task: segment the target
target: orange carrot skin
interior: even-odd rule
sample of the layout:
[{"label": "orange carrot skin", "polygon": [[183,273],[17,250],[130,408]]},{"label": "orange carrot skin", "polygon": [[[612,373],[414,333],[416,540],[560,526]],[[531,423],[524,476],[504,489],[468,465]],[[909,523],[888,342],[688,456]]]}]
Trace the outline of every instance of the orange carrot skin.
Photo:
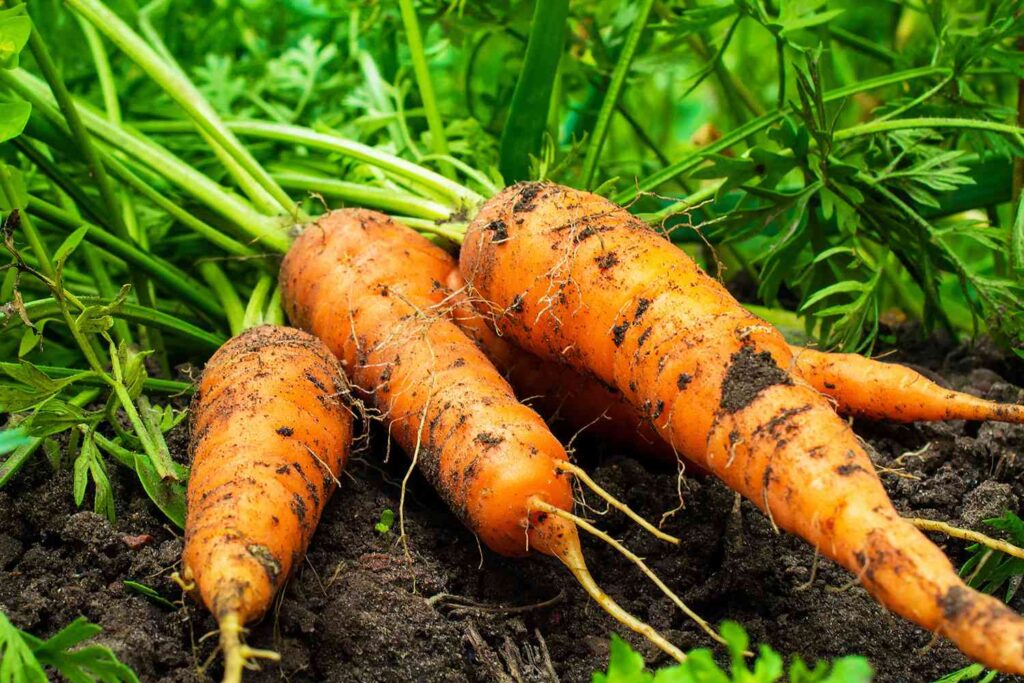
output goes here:
[{"label": "orange carrot skin", "polygon": [[471,338],[508,380],[518,396],[550,421],[567,425],[569,437],[580,433],[592,438],[643,451],[669,462],[676,462],[677,456],[648,421],[614,389],[564,364],[544,359],[520,349],[495,331],[485,303],[479,302],[482,313],[466,293],[465,283],[454,259],[452,269],[446,280],[452,305],[449,315],[464,333]]},{"label": "orange carrot skin", "polygon": [[448,289],[443,285],[452,264],[451,257],[417,233],[376,212],[339,209],[306,228],[287,254],[281,269],[282,300],[290,320],[320,337],[340,359],[346,372],[368,402],[383,416],[392,437],[412,458],[458,516],[492,551],[518,557],[532,550],[557,553],[567,532],[561,522],[529,510],[529,498],[535,495],[564,510],[572,507],[571,480],[555,468],[567,454],[537,414],[517,401],[508,384],[469,338],[446,318]]},{"label": "orange carrot skin", "polygon": [[902,422],[956,420],[989,420],[1023,424],[1024,420],[1024,406],[998,403],[941,387],[914,370],[903,366],[870,359],[854,354],[827,353],[811,349],[794,348],[795,372],[819,391],[833,398],[840,412],[870,419]]},{"label": "orange carrot skin", "polygon": [[1013,673],[1024,673],[1024,621],[999,601],[966,588],[943,553],[895,511],[856,436],[817,390],[795,382],[786,369],[794,366],[793,355],[779,332],[741,307],[718,282],[707,276],[684,254],[623,209],[598,196],[548,184],[529,183],[507,188],[484,206],[467,231],[460,258],[462,273],[482,297],[504,310],[497,323],[504,335],[528,351],[572,366],[618,388],[684,456],[700,464],[766,511],[777,526],[798,534],[856,574],[866,588],[885,605],[921,625],[949,636],[962,650],[990,667]]},{"label": "orange carrot skin", "polygon": [[183,569],[184,578],[194,581],[201,599],[219,620],[232,611],[245,623],[261,617],[305,551],[347,458],[352,432],[351,412],[343,403],[345,384],[337,362],[322,343],[301,330],[264,325],[239,334],[219,349],[206,365],[192,406],[191,427],[192,470],[188,486]]}]

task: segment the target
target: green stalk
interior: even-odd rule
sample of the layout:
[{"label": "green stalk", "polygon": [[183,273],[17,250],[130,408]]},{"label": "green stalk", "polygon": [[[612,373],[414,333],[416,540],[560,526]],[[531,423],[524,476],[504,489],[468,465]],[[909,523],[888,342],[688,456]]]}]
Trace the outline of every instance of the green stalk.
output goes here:
[{"label": "green stalk", "polygon": [[226,126],[191,81],[175,68],[162,59],[147,43],[114,13],[97,0],[65,0],[66,4],[83,16],[110,39],[161,87],[189,116],[194,122],[221,146],[274,198],[288,215],[296,215],[298,208]]},{"label": "green stalk", "polygon": [[[200,127],[199,132],[228,173],[257,208],[265,213],[272,214],[278,212],[278,203],[241,164],[232,158],[226,149]],[[139,28],[162,60],[184,79],[188,78],[159,34],[153,27],[150,16],[155,11],[166,8],[168,3],[164,0],[155,0],[139,11]]]},{"label": "green stalk", "polygon": [[584,189],[592,189],[598,161],[608,132],[614,110],[619,100],[635,54],[646,25],[654,0],[641,0],[635,17],[619,56],[588,144],[583,166],[582,185]]},{"label": "green stalk", "polygon": [[654,213],[639,215],[643,220],[652,225],[659,224],[674,215],[687,211],[704,202],[713,199],[725,181],[724,179],[699,189],[685,198],[661,209]]},{"label": "green stalk", "polygon": [[882,132],[911,129],[962,129],[981,130],[999,133],[1014,137],[1020,145],[1024,146],[1024,128],[1002,123],[973,119],[932,117],[928,118],[913,118],[873,121],[837,131],[833,137],[834,141],[841,141]]},{"label": "green stalk", "polygon": [[[34,29],[29,36],[29,44],[34,57],[61,111],[73,138],[97,186],[104,204],[114,220],[119,232],[126,231],[121,220],[120,207],[112,186],[92,144],[90,136],[79,114],[72,97],[59,73],[42,38]],[[14,0],[15,5],[21,4],[23,0]]]},{"label": "green stalk", "polygon": [[297,126],[256,121],[232,121],[227,125],[240,136],[274,140],[338,153],[377,167],[418,183],[454,200],[457,208],[465,208],[481,203],[485,199],[477,193],[441,175],[398,157],[357,142],[333,135]]},{"label": "green stalk", "polygon": [[285,317],[281,301],[282,292],[279,285],[275,287],[263,316],[264,323],[274,325],[285,325]]},{"label": "green stalk", "polygon": [[[272,140],[334,152],[361,161],[419,186],[430,193],[453,201],[453,210],[472,207],[484,201],[483,196],[460,184],[417,164],[380,150],[339,136],[293,125],[251,120],[226,122],[232,131],[241,136],[267,140]],[[152,121],[145,125],[146,131],[167,134],[187,133],[191,130],[184,121]]]},{"label": "green stalk", "polygon": [[[152,325],[162,330],[179,335],[213,350],[219,348],[226,340],[223,336],[212,333],[166,313],[124,301],[111,315],[115,318],[120,318],[132,323]],[[25,303],[25,310],[30,320],[38,320],[61,317],[61,305],[56,299],[49,297]],[[77,300],[83,306],[108,304],[108,301],[100,297],[81,296]],[[15,314],[1,314],[0,319],[0,331],[12,323],[21,324],[20,318]]]},{"label": "green stalk", "polygon": [[251,247],[232,238],[198,218],[179,204],[169,199],[111,156],[107,161],[112,172],[136,191],[162,209],[179,222],[214,245],[235,256],[249,257],[256,256],[257,252]]},{"label": "green stalk", "polygon": [[111,344],[113,352],[110,357],[114,373],[113,377],[107,374],[99,357],[93,348],[90,339],[82,332],[67,303],[72,302],[81,308],[81,302],[72,299],[58,284],[53,290],[60,314],[92,370],[104,379],[120,403],[145,452],[150,458],[157,471],[163,479],[177,480],[178,476],[169,457],[165,458],[153,442],[124,385],[116,349]]},{"label": "green stalk", "polygon": [[[39,198],[29,195],[27,211],[53,223],[74,230],[84,225],[88,227],[87,240],[107,250],[148,274],[195,307],[214,318],[222,319],[225,313],[216,302],[211,292],[178,268],[89,222]],[[153,304],[142,303],[146,307],[154,308]]]},{"label": "green stalk", "polygon": [[502,135],[500,153],[500,171],[506,183],[528,179],[531,154],[538,157],[545,129],[554,82],[563,50],[570,0],[536,0],[524,60],[516,83]]},{"label": "green stalk", "polygon": [[[100,83],[106,117],[114,126],[123,122],[115,84],[108,57],[101,38],[93,26],[78,16],[79,23],[87,40]],[[116,194],[120,220],[112,220],[115,233],[144,247],[148,247],[148,238],[140,231],[133,204],[129,195],[122,190]],[[157,330],[148,330],[144,328],[140,331],[147,345],[153,349],[161,374],[170,377],[171,370],[167,352],[161,333]],[[136,296],[142,305],[155,307],[155,292],[149,279],[145,274],[130,271],[130,279],[136,291]],[[127,331],[127,327],[121,320],[116,323],[118,328]],[[131,336],[121,335],[124,340],[131,342]],[[92,154],[100,161],[94,148]],[[81,128],[81,120],[77,123]]]},{"label": "green stalk", "polygon": [[435,96],[418,21],[412,0],[398,0],[417,85],[426,115],[427,122],[431,137],[431,147],[436,154],[449,155],[449,150],[444,125]]},{"label": "green stalk", "polygon": [[[174,463],[158,429],[155,436],[151,429],[149,421],[142,416],[132,400],[124,383],[122,371],[116,352],[111,354],[111,359],[114,376],[110,377],[104,373],[119,403],[142,446],[143,451],[149,458],[161,479],[165,481],[178,481],[182,478],[178,474]],[[149,419],[148,400],[144,395],[139,395],[138,400]],[[96,372],[103,372],[98,367]]]},{"label": "green stalk", "polygon": [[[73,177],[64,170],[64,166],[56,164],[45,152],[54,151],[54,147],[48,148],[42,143],[30,138],[31,133],[26,132],[11,141],[20,152],[59,189],[61,196],[68,197],[64,205],[75,214],[83,213],[97,223],[105,220],[106,214],[101,207],[95,204],[85,192],[79,179]],[[34,128],[34,121],[30,121],[30,128]],[[70,138],[64,138],[64,141],[70,142]]]},{"label": "green stalk", "polygon": [[888,65],[893,66],[899,59],[899,54],[887,48],[831,23],[828,26],[829,34],[838,42],[842,44]]},{"label": "green stalk", "polygon": [[465,175],[468,178],[475,181],[483,187],[485,191],[493,195],[497,193],[501,188],[496,185],[485,173],[473,167],[461,160],[449,155],[428,154],[423,156],[417,161],[420,163],[431,161],[437,161],[450,164]]},{"label": "green stalk", "polygon": [[241,328],[243,330],[248,329],[263,324],[263,315],[266,308],[266,304],[267,298],[274,284],[274,278],[268,275],[264,274],[259,279],[251,294],[243,316]]},{"label": "green stalk", "polygon": [[288,171],[273,173],[276,180],[285,188],[296,190],[304,190],[342,199],[363,206],[402,213],[427,219],[440,220],[448,219],[452,211],[449,207],[414,195],[307,173]]},{"label": "green stalk", "polygon": [[[28,215],[24,211],[20,215],[20,227],[32,252],[38,261],[40,270],[47,278],[55,279],[55,270],[46,246]],[[5,164],[0,163],[0,187],[6,199],[8,206],[17,206],[17,195],[8,169]]]},{"label": "green stalk", "polygon": [[197,264],[199,271],[219,300],[224,309],[232,336],[239,334],[244,329],[242,324],[244,316],[244,310],[240,299],[234,287],[224,272],[215,261],[203,260]]},{"label": "green stalk", "polygon": [[218,159],[228,172],[230,176],[234,178],[242,192],[248,197],[259,210],[265,213],[272,214],[276,212],[276,203],[273,197],[262,188],[228,152],[204,131],[200,129],[199,133]]},{"label": "green stalk", "polygon": [[[116,82],[111,69],[108,55],[101,38],[95,28],[84,20],[78,17],[80,26],[86,38],[97,72],[104,104],[103,108],[110,122],[119,126],[122,122],[122,118],[118,95]],[[134,240],[145,246],[148,242],[140,231],[133,205],[128,194],[122,191],[119,194],[124,226],[128,235]]]},{"label": "green stalk", "polygon": [[[231,156],[229,152],[200,127],[200,134],[228,172],[257,208],[266,213],[272,214],[277,213],[278,205],[274,197]],[[139,11],[139,26],[159,58],[183,78],[188,79],[178,62],[168,49],[157,31],[153,29],[150,16],[154,11],[165,9],[168,3],[164,0],[155,0]]]},{"label": "green stalk", "polygon": [[174,57],[167,48],[160,35],[155,29],[152,22],[152,15],[161,10],[166,10],[171,0],[153,0],[140,9],[138,13],[138,24],[143,35],[150,43],[159,56],[169,63],[175,62]]},{"label": "green stalk", "polygon": [[[699,166],[708,155],[722,152],[750,137],[764,131],[782,119],[792,109],[787,109],[773,111],[748,122],[713,142],[686,156],[673,164],[638,181],[634,187],[620,193],[613,198],[616,203],[625,204],[635,199],[639,193],[653,191],[666,182]],[[929,66],[897,72],[832,90],[823,95],[824,102],[831,102],[843,99],[857,93],[921,78],[949,75],[950,71],[947,67]]]},{"label": "green stalk", "polygon": [[[79,107],[83,119],[92,131],[111,145],[150,168],[214,211],[228,219],[239,231],[276,251],[285,252],[290,241],[279,219],[263,215],[253,209],[250,205],[187,164],[165,148],[123,126],[114,126],[81,103]],[[43,84],[31,74],[21,69],[0,70],[0,82],[25,99],[49,118],[53,110],[53,104]]]}]

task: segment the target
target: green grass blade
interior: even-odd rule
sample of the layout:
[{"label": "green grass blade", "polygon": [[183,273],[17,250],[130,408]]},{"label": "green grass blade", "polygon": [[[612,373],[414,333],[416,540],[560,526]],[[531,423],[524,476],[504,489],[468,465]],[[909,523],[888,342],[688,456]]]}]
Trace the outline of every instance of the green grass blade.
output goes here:
[{"label": "green grass blade", "polygon": [[642,0],[624,44],[614,70],[591,137],[588,143],[583,169],[582,187],[590,190],[593,186],[597,165],[608,131],[615,108],[618,103],[638,45],[645,28],[654,0]]},{"label": "green grass blade", "polygon": [[564,44],[569,6],[568,0],[536,0],[524,62],[516,84],[501,140],[499,169],[508,184],[528,179],[531,154],[538,156],[547,120],[551,97]]}]

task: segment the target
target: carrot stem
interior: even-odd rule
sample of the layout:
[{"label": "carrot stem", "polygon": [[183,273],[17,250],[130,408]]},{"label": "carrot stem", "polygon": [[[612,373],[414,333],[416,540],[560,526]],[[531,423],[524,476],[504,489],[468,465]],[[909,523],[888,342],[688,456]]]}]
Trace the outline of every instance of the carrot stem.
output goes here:
[{"label": "carrot stem", "polygon": [[659,539],[675,545],[680,544],[680,539],[662,531],[641,516],[594,481],[585,470],[570,462],[562,462],[557,465],[558,470],[571,473],[610,505],[623,513],[647,531]]},{"label": "carrot stem", "polygon": [[213,109],[190,80],[168,63],[118,16],[97,0],[68,0],[67,4],[101,31],[144,71],[186,112],[196,125],[228,153],[276,202],[288,215],[297,215],[298,208],[289,197],[270,177],[250,153],[227,128]]}]

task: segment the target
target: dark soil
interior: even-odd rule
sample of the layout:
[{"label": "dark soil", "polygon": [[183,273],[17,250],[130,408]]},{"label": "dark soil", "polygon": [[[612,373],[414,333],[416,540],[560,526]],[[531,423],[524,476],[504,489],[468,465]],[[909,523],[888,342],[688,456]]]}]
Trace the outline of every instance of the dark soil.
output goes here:
[{"label": "dark soil", "polygon": [[[247,681],[548,681],[545,648],[561,681],[589,681],[592,672],[606,665],[609,633],[621,630],[575,585],[569,574],[553,559],[507,560],[481,550],[420,477],[413,478],[405,518],[411,556],[406,556],[394,530],[383,537],[373,529],[385,507],[396,510],[405,462],[398,454],[382,465],[374,452],[356,457],[339,492],[330,503],[307,558],[270,614],[251,631],[249,643],[281,652],[284,661],[247,676]],[[181,601],[181,592],[168,578],[180,559],[181,541],[125,475],[114,475],[119,518],[116,525],[73,506],[69,473],[54,474],[39,460],[0,494],[0,608],[21,628],[46,636],[81,614],[105,628],[99,639],[135,668],[143,681],[197,681],[220,675],[214,653],[213,620],[189,600],[175,609],[165,608],[124,587],[126,578],[151,586],[172,601]],[[757,642],[767,642],[782,653],[813,659],[860,653],[869,657],[881,681],[928,682],[968,664],[955,648],[881,609],[844,571],[823,559],[810,586],[813,551],[798,538],[775,534],[766,518],[746,501],[736,509],[734,495],[714,480],[687,480],[684,491],[686,506],[665,527],[684,540],[678,549],[654,540],[618,515],[597,516],[600,525],[635,550],[697,610],[714,623],[727,618],[740,622]],[[983,519],[1018,509],[1024,490],[1024,428],[993,424],[890,425],[856,424],[882,467],[897,467],[911,479],[889,473],[882,478],[902,512],[984,530]],[[934,371],[950,385],[1001,401],[1024,401],[1024,366],[984,346],[951,348],[933,340],[925,344],[902,343],[900,359]],[[608,593],[685,649],[709,645],[708,639],[632,568],[608,548],[585,541],[592,571]],[[677,500],[675,474],[592,444],[581,444],[582,461],[600,483],[648,517],[656,519]],[[665,662],[660,652],[629,633],[627,637],[652,664]],[[965,559],[962,542],[935,538],[957,564]],[[184,433],[174,433],[171,447],[184,454]],[[554,600],[555,604],[535,609],[500,611]],[[1024,610],[1024,591],[1012,606]],[[468,600],[479,607],[456,607]]]}]

